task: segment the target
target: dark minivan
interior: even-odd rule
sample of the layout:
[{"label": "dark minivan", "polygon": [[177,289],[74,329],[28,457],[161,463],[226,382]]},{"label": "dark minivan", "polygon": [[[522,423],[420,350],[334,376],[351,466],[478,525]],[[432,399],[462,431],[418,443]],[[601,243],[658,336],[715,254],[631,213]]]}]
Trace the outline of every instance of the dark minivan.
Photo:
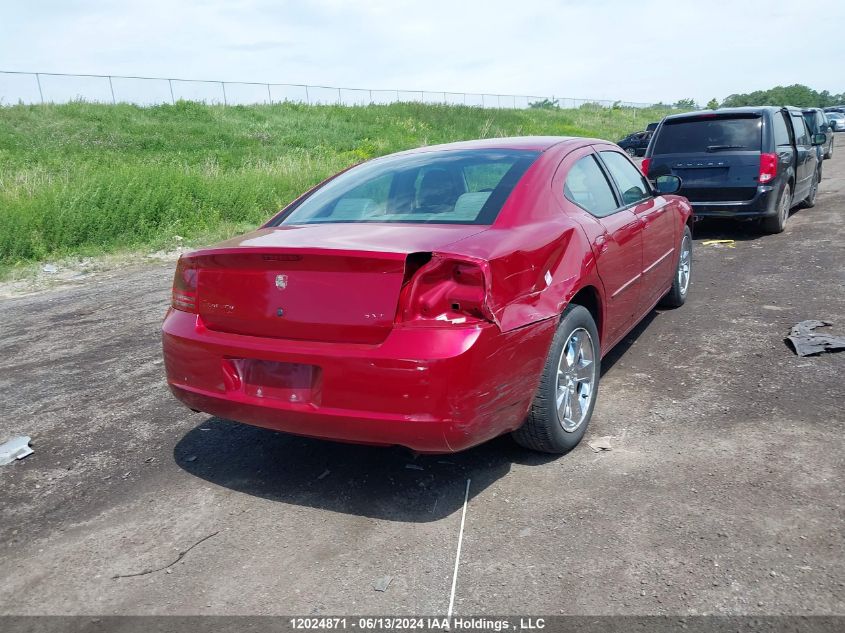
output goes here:
[{"label": "dark minivan", "polygon": [[744,107],[702,111],[669,116],[663,119],[654,134],[642,164],[642,170],[651,180],[669,174],[681,177],[683,184],[679,194],[688,198],[697,217],[728,217],[742,219],[760,219],[766,231],[774,233],[783,231],[791,208],[800,204],[809,207],[814,205],[820,177],[820,159],[816,147],[826,142],[825,134],[812,135],[800,109],[789,107]]}]

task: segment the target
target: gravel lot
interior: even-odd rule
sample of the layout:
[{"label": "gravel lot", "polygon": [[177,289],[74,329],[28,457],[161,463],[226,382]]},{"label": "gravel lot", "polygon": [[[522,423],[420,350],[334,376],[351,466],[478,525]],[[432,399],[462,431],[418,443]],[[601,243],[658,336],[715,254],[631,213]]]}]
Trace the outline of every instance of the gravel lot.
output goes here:
[{"label": "gravel lot", "polygon": [[[816,208],[794,212],[783,235],[761,236],[748,225],[697,224],[691,299],[679,311],[655,311],[605,362],[600,399],[587,437],[611,436],[612,452],[594,453],[585,443],[561,459],[527,453],[505,437],[460,455],[416,458],[405,450],[342,445],[287,436],[189,412],[171,397],[164,383],[158,330],[168,299],[173,263],[134,265],[92,275],[53,290],[0,300],[0,442],[20,433],[32,436],[35,454],[0,469],[1,614],[444,614],[447,608],[467,478],[471,481],[455,607],[457,614],[845,614],[844,500],[845,490],[845,353],[800,359],[782,342],[791,325],[803,319],[831,320],[845,334],[845,140],[845,133],[836,137],[841,149],[827,162]],[[214,533],[166,570],[125,578],[113,577],[166,566],[194,543]],[[735,238],[734,248],[702,244],[712,238]],[[373,584],[385,575],[393,577],[385,592],[374,591]]]}]

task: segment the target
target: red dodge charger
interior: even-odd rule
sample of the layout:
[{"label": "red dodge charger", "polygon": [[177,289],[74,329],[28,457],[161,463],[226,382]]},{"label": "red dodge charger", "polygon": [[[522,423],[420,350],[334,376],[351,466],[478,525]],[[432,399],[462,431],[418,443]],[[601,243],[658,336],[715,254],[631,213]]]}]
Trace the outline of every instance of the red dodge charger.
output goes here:
[{"label": "red dodge charger", "polygon": [[528,137],[476,141],[421,148],[375,159],[340,173],[301,196],[254,233],[182,255],[177,266],[170,309],[163,324],[164,357],[170,390],[188,407],[225,418],[285,432],[357,443],[404,446],[427,453],[461,451],[509,431],[525,447],[560,454],[573,448],[583,436],[596,402],[601,358],[656,305],[679,306],[686,300],[691,270],[691,206],[675,194],[681,181],[669,175],[650,183],[618,146],[594,138]]}]

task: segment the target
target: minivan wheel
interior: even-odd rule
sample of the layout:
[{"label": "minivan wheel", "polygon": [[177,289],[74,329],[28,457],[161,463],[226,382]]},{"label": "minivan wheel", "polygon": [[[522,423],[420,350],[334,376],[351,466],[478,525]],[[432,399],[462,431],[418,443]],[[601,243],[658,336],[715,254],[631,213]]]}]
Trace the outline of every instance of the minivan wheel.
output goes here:
[{"label": "minivan wheel", "polygon": [[802,208],[811,208],[815,206],[819,183],[821,179],[821,169],[819,168],[815,174],[814,177],[810,192],[807,197],[803,200],[801,204]]},{"label": "minivan wheel", "polygon": [[595,405],[599,381],[601,360],[598,333],[594,319],[587,309],[579,305],[570,304],[564,311],[554,336],[535,397],[523,426],[512,433],[515,441],[524,447],[541,452],[563,454],[573,449],[583,438]]},{"label": "minivan wheel", "polygon": [[791,204],[791,189],[789,184],[786,184],[777,203],[777,211],[775,215],[763,218],[762,222],[762,226],[765,232],[773,234],[783,232],[788,217]]},{"label": "minivan wheel", "polygon": [[661,299],[660,305],[664,307],[674,308],[682,306],[686,300],[688,292],[692,269],[692,235],[689,226],[685,226],[685,228],[680,245],[680,252],[671,290]]}]

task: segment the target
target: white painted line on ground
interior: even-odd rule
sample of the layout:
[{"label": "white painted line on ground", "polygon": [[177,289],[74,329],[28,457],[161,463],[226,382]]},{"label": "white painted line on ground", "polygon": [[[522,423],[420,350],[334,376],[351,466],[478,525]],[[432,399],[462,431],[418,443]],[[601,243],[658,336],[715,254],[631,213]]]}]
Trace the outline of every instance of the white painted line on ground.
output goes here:
[{"label": "white painted line on ground", "polygon": [[456,590],[456,586],[458,574],[462,544],[466,513],[471,479],[468,478],[465,493],[465,498],[463,506],[459,535],[455,563],[452,582],[450,598],[447,617],[450,621],[452,615]]}]

